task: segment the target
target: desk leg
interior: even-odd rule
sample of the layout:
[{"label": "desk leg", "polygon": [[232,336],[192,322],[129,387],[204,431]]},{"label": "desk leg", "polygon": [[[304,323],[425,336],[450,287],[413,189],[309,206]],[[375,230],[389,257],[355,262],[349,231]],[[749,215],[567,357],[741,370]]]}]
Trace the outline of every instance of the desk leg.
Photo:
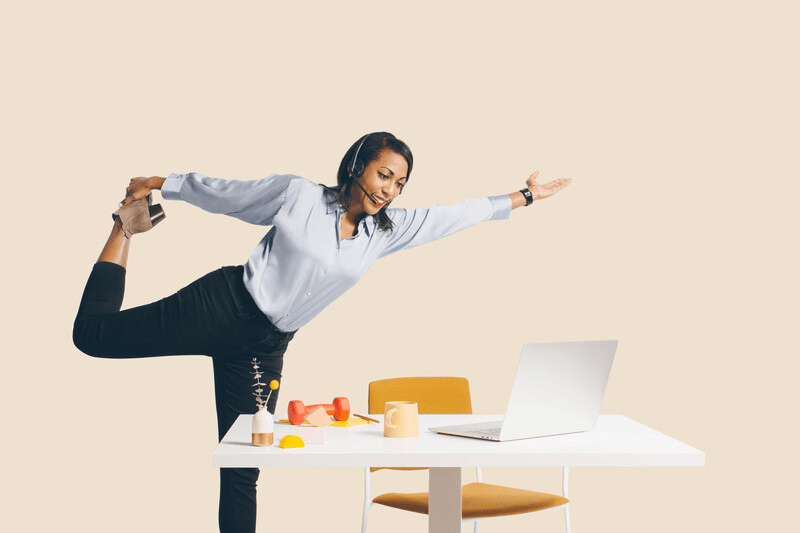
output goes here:
[{"label": "desk leg", "polygon": [[429,472],[429,533],[461,533],[461,503],[462,498],[461,491],[461,467],[430,467]]}]

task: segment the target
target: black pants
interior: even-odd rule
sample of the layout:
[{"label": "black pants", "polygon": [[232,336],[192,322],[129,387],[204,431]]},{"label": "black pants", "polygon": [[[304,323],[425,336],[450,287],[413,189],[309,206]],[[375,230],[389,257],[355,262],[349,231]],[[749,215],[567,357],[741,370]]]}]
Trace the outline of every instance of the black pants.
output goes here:
[{"label": "black pants", "polygon": [[[294,334],[278,331],[258,308],[245,288],[242,279],[244,267],[224,267],[201,278],[174,294],[155,303],[120,311],[124,292],[125,269],[113,263],[100,262],[95,264],[86,286],[74,325],[73,340],[76,347],[90,356],[119,359],[193,354],[211,356],[213,363],[218,433],[220,441],[240,413],[255,413],[257,405],[253,394],[253,358],[258,361],[263,382],[280,380],[284,353]],[[256,527],[256,484],[259,472],[257,468],[230,469],[221,468],[219,523],[221,533],[254,532]],[[275,390],[267,408],[274,413],[278,395]]]}]

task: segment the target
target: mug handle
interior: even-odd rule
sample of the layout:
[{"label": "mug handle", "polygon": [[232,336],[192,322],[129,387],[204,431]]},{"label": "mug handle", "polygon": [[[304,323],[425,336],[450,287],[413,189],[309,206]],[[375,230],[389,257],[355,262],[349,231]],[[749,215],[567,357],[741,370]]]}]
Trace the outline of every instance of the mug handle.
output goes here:
[{"label": "mug handle", "polygon": [[385,418],[385,424],[387,428],[392,429],[396,429],[398,425],[395,425],[391,424],[391,420],[392,416],[399,410],[396,408],[392,408],[386,413]]}]

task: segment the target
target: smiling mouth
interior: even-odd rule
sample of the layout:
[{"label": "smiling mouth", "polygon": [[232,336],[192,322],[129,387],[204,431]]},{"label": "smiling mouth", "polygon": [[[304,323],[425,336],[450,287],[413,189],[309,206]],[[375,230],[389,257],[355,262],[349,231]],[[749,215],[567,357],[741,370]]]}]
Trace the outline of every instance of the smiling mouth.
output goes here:
[{"label": "smiling mouth", "polygon": [[387,202],[388,201],[378,196],[373,194],[372,197],[376,202],[375,206],[380,207],[386,204]]}]

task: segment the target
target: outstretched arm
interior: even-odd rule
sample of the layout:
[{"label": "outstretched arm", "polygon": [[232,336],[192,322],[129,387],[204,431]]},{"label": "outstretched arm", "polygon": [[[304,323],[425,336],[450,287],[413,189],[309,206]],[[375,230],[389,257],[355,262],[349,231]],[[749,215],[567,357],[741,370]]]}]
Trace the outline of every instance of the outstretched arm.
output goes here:
[{"label": "outstretched arm", "polygon": [[[526,205],[525,195],[519,191],[505,195],[471,199],[452,206],[435,205],[428,209],[389,209],[395,228],[385,236],[387,244],[380,255],[385,256],[400,250],[418,246],[439,239],[488,220],[502,220],[508,218],[511,210]],[[571,183],[571,178],[558,179],[545,184],[536,183],[538,170],[527,179],[526,185],[534,201],[551,196]]]},{"label": "outstretched arm", "polygon": [[286,197],[286,191],[296,176],[273,174],[265,178],[250,181],[216,179],[194,172],[184,174],[172,174],[166,178],[155,176],[147,178],[133,178],[126,190],[126,197],[123,203],[128,203],[146,197],[153,189],[160,189],[164,199],[184,201],[211,213],[224,214],[252,224],[270,225],[281,208]]},{"label": "outstretched arm", "polygon": [[[527,189],[531,192],[534,201],[546,198],[555,194],[567,186],[572,182],[572,178],[560,178],[544,184],[536,183],[539,173],[537,169],[527,180],[526,185]],[[526,200],[525,196],[522,192],[518,191],[509,194],[512,201],[512,210],[526,205]]]}]

